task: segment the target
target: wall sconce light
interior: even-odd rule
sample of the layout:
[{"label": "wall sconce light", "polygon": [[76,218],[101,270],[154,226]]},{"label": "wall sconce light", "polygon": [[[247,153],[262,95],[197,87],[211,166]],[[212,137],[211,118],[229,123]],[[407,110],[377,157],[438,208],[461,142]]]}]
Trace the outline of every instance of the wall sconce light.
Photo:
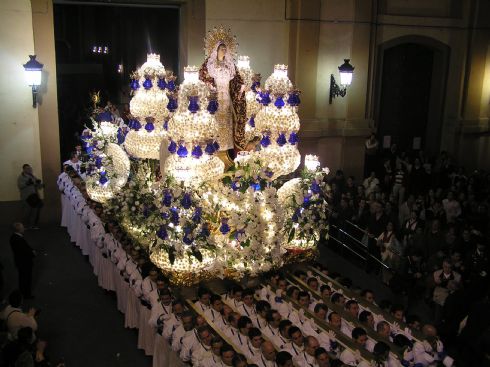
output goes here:
[{"label": "wall sconce light", "polygon": [[36,59],[36,55],[29,55],[30,60],[25,64],[23,66],[25,70],[25,73],[27,84],[32,87],[33,104],[33,108],[36,108],[37,104],[37,95],[42,78],[42,74],[43,64],[39,63]]},{"label": "wall sconce light", "polygon": [[349,63],[350,59],[344,59],[344,63],[338,67],[340,75],[340,87],[336,82],[333,74],[331,74],[330,83],[329,104],[332,104],[332,99],[339,96],[343,98],[346,94],[346,90],[347,86],[351,84],[353,75],[354,67]]}]

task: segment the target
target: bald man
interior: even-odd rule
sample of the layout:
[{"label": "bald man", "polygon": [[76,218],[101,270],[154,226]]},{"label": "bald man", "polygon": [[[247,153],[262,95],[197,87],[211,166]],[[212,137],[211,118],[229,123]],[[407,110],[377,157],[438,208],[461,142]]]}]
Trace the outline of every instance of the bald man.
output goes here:
[{"label": "bald man", "polygon": [[304,351],[293,358],[294,365],[300,367],[319,367],[315,357],[315,352],[319,347],[319,342],[315,337],[311,336],[307,336],[304,341]]},{"label": "bald man", "polygon": [[261,349],[262,353],[258,361],[257,365],[260,367],[275,367],[276,365],[275,361],[276,359],[276,351],[274,345],[269,341],[264,341],[261,346]]}]

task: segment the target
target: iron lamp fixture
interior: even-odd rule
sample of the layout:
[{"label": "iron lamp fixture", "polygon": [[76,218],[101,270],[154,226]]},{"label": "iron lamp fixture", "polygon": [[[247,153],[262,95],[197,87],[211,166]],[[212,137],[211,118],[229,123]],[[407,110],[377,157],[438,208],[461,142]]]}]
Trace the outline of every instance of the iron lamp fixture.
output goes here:
[{"label": "iron lamp fixture", "polygon": [[30,60],[22,66],[25,68],[25,73],[27,84],[32,87],[33,104],[33,108],[37,108],[37,95],[42,79],[42,74],[43,64],[39,63],[36,59],[36,55],[29,55]]},{"label": "iron lamp fixture", "polygon": [[332,100],[337,97],[345,97],[346,93],[347,86],[351,84],[353,75],[354,67],[349,63],[350,59],[344,59],[344,63],[338,67],[340,76],[340,87],[336,82],[333,74],[331,74],[330,83],[329,104],[332,104]]}]

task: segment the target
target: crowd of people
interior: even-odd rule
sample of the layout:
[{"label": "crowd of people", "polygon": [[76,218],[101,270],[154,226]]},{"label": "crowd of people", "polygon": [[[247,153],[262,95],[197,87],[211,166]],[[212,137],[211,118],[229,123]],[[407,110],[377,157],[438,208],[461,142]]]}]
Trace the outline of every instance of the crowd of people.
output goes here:
[{"label": "crowd of people", "polygon": [[330,181],[332,193],[331,198],[331,245],[335,248],[335,241],[340,241],[356,249],[364,248],[368,257],[365,271],[375,274],[397,294],[405,295],[405,309],[411,309],[419,300],[429,305],[432,311],[431,317],[449,348],[460,351],[463,364],[486,354],[488,363],[490,334],[489,323],[486,319],[470,332],[469,323],[473,308],[488,307],[490,261],[488,252],[490,193],[490,174],[482,171],[466,173],[464,168],[453,164],[446,153],[442,152],[434,159],[428,159],[421,150],[412,154],[399,152],[395,144],[382,153],[373,134],[366,142],[366,178],[358,183],[353,176],[345,177],[340,169]]}]

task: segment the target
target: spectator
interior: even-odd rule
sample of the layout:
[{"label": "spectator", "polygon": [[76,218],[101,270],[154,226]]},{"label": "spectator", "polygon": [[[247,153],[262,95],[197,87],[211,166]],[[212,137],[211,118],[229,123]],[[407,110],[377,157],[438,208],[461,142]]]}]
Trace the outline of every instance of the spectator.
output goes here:
[{"label": "spectator", "polygon": [[9,296],[7,307],[1,312],[0,317],[6,324],[9,335],[9,339],[13,340],[17,339],[19,330],[23,328],[29,327],[31,331],[36,331],[38,326],[35,317],[38,311],[34,308],[30,308],[29,311],[24,313],[21,307],[23,298],[21,292],[15,289]]},{"label": "spectator", "polygon": [[29,229],[38,229],[38,224],[40,215],[40,211],[43,205],[43,202],[39,195],[39,190],[44,187],[40,179],[37,178],[33,173],[32,167],[28,164],[24,164],[22,168],[22,173],[18,176],[17,185],[20,192],[20,197],[23,203],[23,222],[27,227]]},{"label": "spectator", "polygon": [[32,282],[32,274],[33,260],[36,254],[34,250],[28,244],[24,237],[25,230],[23,224],[18,222],[13,224],[13,228],[14,232],[10,238],[10,243],[14,259],[14,263],[17,269],[18,275],[18,281],[20,290],[26,299],[33,298],[31,290]]}]

